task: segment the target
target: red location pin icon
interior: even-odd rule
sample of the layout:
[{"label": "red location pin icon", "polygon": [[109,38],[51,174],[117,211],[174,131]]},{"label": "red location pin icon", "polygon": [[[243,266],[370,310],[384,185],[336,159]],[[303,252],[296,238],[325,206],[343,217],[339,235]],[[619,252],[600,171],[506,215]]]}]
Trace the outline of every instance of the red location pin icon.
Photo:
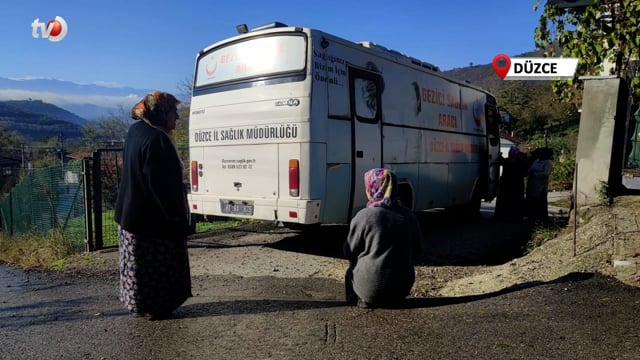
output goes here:
[{"label": "red location pin icon", "polygon": [[499,54],[494,57],[493,61],[493,65],[494,71],[498,74],[500,78],[504,80],[504,79],[509,71],[511,63],[510,57],[504,54]]}]

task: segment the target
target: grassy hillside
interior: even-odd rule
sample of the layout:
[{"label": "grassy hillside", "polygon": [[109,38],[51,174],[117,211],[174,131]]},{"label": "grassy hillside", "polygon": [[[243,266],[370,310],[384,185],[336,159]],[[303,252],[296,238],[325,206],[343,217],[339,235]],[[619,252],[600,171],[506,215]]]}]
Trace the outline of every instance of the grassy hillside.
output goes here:
[{"label": "grassy hillside", "polygon": [[4,101],[0,102],[0,127],[8,131],[13,132],[27,140],[34,141],[41,141],[53,137],[59,136],[61,132],[65,138],[70,139],[79,138],[81,135],[81,128],[87,121],[69,112],[54,105],[43,102],[39,100],[21,100],[19,101]]}]

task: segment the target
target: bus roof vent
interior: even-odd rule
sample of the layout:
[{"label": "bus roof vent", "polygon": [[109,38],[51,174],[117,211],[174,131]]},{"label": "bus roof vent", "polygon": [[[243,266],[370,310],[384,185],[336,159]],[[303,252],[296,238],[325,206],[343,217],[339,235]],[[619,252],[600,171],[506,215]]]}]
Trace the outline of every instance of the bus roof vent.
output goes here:
[{"label": "bus roof vent", "polygon": [[387,48],[381,45],[368,41],[364,41],[362,42],[358,42],[358,44],[364,47],[371,49],[375,49],[379,51],[385,52],[400,58],[399,60],[404,60],[414,65],[428,69],[432,71],[440,71],[439,67],[430,63],[428,63],[412,57],[410,57],[395,50]]},{"label": "bus roof vent", "polygon": [[413,57],[410,57],[410,59],[411,63],[417,66],[436,72],[440,71],[439,67],[433,64],[426,62],[420,60]]},{"label": "bus roof vent", "polygon": [[404,56],[404,55],[397,51],[393,50],[381,45],[368,41],[364,41],[362,42],[358,42],[361,46],[372,49],[376,49],[381,51],[390,53],[396,55]]},{"label": "bus roof vent", "polygon": [[280,22],[273,22],[271,23],[266,24],[256,27],[253,28],[249,31],[256,31],[274,28],[287,27],[289,26],[285,24]]},{"label": "bus roof vent", "polygon": [[438,66],[427,63],[424,63],[423,66],[424,67],[435,72],[439,72],[440,70]]}]

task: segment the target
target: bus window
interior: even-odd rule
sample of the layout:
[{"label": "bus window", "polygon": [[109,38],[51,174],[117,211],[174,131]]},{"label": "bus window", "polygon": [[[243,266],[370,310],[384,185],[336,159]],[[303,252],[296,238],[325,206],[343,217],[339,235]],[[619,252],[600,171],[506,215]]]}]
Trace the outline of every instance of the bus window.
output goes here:
[{"label": "bus window", "polygon": [[254,79],[261,76],[279,74],[304,70],[306,61],[306,40],[304,36],[296,34],[252,38],[214,49],[198,58],[195,80],[195,87],[210,85],[250,78]]},{"label": "bus window", "polygon": [[355,97],[355,105],[356,115],[360,121],[369,122],[376,122],[376,117],[378,110],[378,92],[376,84],[374,81],[367,79],[357,78],[354,79]]}]

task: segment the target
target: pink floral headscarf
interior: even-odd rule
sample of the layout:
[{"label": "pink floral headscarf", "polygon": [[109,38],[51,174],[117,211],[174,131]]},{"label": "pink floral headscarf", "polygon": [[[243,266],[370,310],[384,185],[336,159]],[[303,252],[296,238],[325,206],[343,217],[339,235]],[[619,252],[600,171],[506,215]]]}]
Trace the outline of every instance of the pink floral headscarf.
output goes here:
[{"label": "pink floral headscarf", "polygon": [[364,174],[365,189],[368,200],[367,207],[392,207],[400,205],[396,177],[394,173],[390,170],[382,168],[375,168],[368,171]]}]

